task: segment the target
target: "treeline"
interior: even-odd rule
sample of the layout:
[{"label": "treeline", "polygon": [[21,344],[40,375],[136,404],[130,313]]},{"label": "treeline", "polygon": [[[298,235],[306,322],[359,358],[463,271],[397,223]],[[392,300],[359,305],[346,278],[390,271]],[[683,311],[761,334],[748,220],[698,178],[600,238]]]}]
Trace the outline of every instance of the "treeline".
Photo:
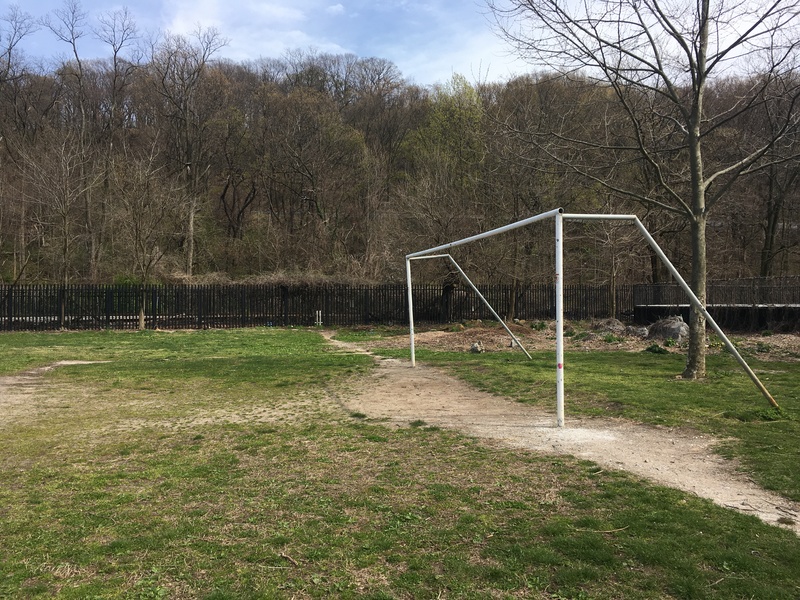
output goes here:
[{"label": "treeline", "polygon": [[[690,250],[684,222],[652,206],[644,207],[562,167],[548,155],[546,144],[529,142],[537,131],[562,130],[562,147],[578,130],[609,138],[618,107],[605,91],[581,81],[537,73],[502,82],[470,82],[456,74],[448,83],[427,88],[410,84],[389,60],[297,50],[284,56],[237,63],[220,58],[226,41],[214,29],[198,30],[194,36],[164,35],[145,41],[126,10],[106,13],[91,23],[74,2],[40,22],[14,8],[7,14],[0,39],[0,278],[7,282],[83,283],[305,279],[388,282],[402,280],[405,254],[486,230],[560,206],[572,212],[636,212],[680,269],[688,270]],[[713,279],[798,274],[800,206],[796,141],[781,149],[788,159],[738,179],[708,225],[709,275]],[[570,225],[566,233],[569,282],[589,284],[659,282],[667,277],[634,232],[625,225]],[[553,237],[549,223],[459,250],[458,261],[479,282],[519,285],[549,278],[552,271]],[[771,123],[766,109],[762,118],[738,119],[718,128],[714,153],[745,146]],[[48,65],[28,59],[19,49],[21,41],[37,27],[49,29],[71,57]],[[708,102],[733,105],[746,81],[732,77],[715,83]],[[638,163],[613,164],[613,176],[648,189],[652,175]],[[92,34],[107,46],[107,58],[87,60],[79,53],[79,38]],[[455,278],[446,265],[428,261],[415,267],[422,277],[446,283]]]}]

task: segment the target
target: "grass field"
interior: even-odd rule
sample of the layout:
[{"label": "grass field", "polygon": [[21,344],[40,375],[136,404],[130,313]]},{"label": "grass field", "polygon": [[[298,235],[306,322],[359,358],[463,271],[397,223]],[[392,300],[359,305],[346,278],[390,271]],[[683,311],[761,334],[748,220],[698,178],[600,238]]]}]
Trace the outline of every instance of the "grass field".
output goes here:
[{"label": "grass field", "polygon": [[[728,598],[797,599],[800,595],[800,540],[794,534],[677,491],[647,484],[623,473],[602,471],[590,462],[486,447],[467,437],[423,425],[395,431],[348,412],[335,400],[347,394],[348,382],[371,368],[369,357],[332,352],[314,330],[251,330],[189,332],[0,334],[0,368],[6,375],[65,359],[109,362],[61,367],[48,373],[25,406],[9,405],[0,426],[0,598],[539,598],[543,599]],[[779,415],[766,410],[726,357],[711,365],[714,375],[701,385],[673,380],[680,356],[601,353],[570,358],[569,409],[589,414],[606,411],[646,422],[689,425],[732,438],[725,451],[744,457],[755,478],[788,495],[798,495],[798,367],[784,362],[759,365],[785,412]],[[535,365],[502,355],[422,353],[419,358],[444,364],[482,388],[530,402],[551,402],[551,390],[533,393],[549,378],[549,355],[535,354]]]}]

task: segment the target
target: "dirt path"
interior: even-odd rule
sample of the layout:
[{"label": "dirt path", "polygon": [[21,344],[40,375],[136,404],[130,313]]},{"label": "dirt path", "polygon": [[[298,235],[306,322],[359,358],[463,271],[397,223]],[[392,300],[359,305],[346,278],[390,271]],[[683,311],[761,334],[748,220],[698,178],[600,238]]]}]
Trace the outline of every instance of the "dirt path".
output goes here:
[{"label": "dirt path", "polygon": [[67,400],[57,395],[50,396],[38,402],[34,400],[36,393],[42,391],[46,385],[42,377],[43,374],[60,366],[87,364],[92,364],[101,361],[86,361],[66,360],[29,370],[13,376],[0,376],[0,428],[19,418],[28,418],[42,411],[44,406],[51,408],[64,404]]},{"label": "dirt path", "polygon": [[[378,368],[341,399],[347,409],[400,427],[418,419],[431,425],[458,430],[475,437],[497,441],[506,445],[551,454],[566,454],[593,461],[604,467],[628,471],[657,483],[686,491],[711,500],[719,505],[757,516],[767,523],[792,529],[800,536],[800,505],[758,487],[731,462],[713,453],[715,439],[698,434],[639,425],[622,420],[570,418],[567,411],[566,428],[556,428],[554,416],[532,407],[478,391],[464,383],[436,369],[422,365],[412,368],[409,361],[376,357]],[[336,346],[351,352],[367,352],[359,346],[331,340]]]}]

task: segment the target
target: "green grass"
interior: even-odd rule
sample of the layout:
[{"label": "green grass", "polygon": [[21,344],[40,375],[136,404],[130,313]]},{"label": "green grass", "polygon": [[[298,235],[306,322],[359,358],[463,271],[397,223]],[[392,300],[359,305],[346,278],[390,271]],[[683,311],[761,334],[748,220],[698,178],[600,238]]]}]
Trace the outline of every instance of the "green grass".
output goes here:
[{"label": "green grass", "polygon": [[408,336],[408,328],[395,326],[379,326],[352,328],[336,332],[336,339],[346,342],[352,342],[356,343],[381,339],[388,337],[403,336]]},{"label": "green grass", "polygon": [[[388,429],[344,408],[335,401],[370,364],[368,357],[332,352],[314,331],[251,330],[172,333],[18,334],[0,336],[0,364],[15,361],[19,369],[63,359],[106,360],[110,363],[60,368],[45,375],[47,386],[31,400],[32,414],[0,418],[0,594],[1,598],[537,598],[541,599],[732,598],[794,599],[800,596],[800,542],[795,535],[674,490],[646,484],[624,473],[601,471],[588,462],[501,449],[418,422],[406,429]],[[429,355],[425,359],[459,363],[468,371],[479,367],[484,386],[522,390],[527,382],[503,383],[504,375],[547,369],[544,355],[533,366],[491,355]],[[586,412],[607,411],[598,382],[582,393]],[[582,354],[568,373],[577,379],[580,367],[593,374],[611,364],[586,362]],[[765,422],[719,416],[716,420],[736,426],[773,427]],[[548,402],[552,392],[543,388],[522,394],[526,400]],[[674,384],[696,401],[698,386]],[[677,422],[690,418],[676,409],[663,418]],[[660,365],[662,379],[669,383],[672,363]],[[624,372],[600,374],[623,382]]]},{"label": "green grass", "polygon": [[[800,502],[800,382],[800,362],[761,362],[751,357],[747,360],[782,407],[780,413],[772,409],[732,357],[727,354],[708,356],[708,376],[704,381],[692,382],[678,378],[686,357],[677,353],[662,354],[603,351],[599,352],[567,352],[565,358],[566,413],[574,415],[622,417],[644,423],[675,427],[690,427],[730,440],[720,448],[724,455],[738,457],[759,484]],[[444,366],[460,377],[481,389],[549,409],[553,408],[555,391],[555,353],[534,353],[532,362],[517,353],[489,353],[478,355],[417,350],[418,359]],[[407,351],[386,351],[397,356],[408,355]]]}]

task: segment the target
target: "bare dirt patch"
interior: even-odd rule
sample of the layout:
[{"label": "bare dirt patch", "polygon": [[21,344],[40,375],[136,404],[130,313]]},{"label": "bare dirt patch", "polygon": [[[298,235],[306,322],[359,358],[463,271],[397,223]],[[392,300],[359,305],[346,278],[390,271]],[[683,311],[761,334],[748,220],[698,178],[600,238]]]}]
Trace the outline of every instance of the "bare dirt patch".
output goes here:
[{"label": "bare dirt patch", "polygon": [[[283,397],[271,396],[268,405],[258,405],[236,408],[193,409],[184,415],[167,418],[153,416],[119,416],[98,426],[91,433],[116,431],[127,432],[155,426],[173,429],[185,429],[209,424],[224,423],[277,423],[286,421],[293,422],[316,417],[320,410],[339,411],[341,406],[322,392],[311,392],[302,391]],[[91,410],[87,404],[96,409],[104,404],[103,397],[86,398],[87,390],[68,385],[51,383],[43,376],[48,372],[63,366],[96,364],[104,361],[88,361],[66,360],[56,362],[11,376],[0,376],[0,429],[19,422],[32,422],[56,410],[72,408],[79,405],[82,410]],[[165,399],[157,393],[140,392],[127,394],[124,399],[113,398],[114,406],[139,407],[147,410],[162,405]]]},{"label": "bare dirt patch", "polygon": [[29,370],[16,375],[0,377],[0,427],[6,426],[11,422],[21,418],[30,418],[48,409],[57,408],[67,405],[68,399],[59,394],[47,393],[47,387],[41,375],[60,366],[88,364],[92,364],[103,361],[78,361],[66,360]]},{"label": "bare dirt patch", "polygon": [[[457,324],[444,329],[435,329],[417,332],[415,338],[416,346],[443,351],[468,351],[474,342],[480,342],[486,351],[492,352],[512,350],[510,336],[502,327],[494,323],[471,322],[465,325]],[[639,352],[654,344],[665,345],[662,340],[647,339],[644,335],[636,335],[635,328],[621,335],[603,327],[604,322],[593,323],[565,324],[565,349],[573,351],[605,350]],[[728,334],[730,338],[745,355],[756,356],[760,360],[800,361],[800,332],[789,333],[751,334]],[[553,323],[523,323],[507,325],[528,351],[555,351],[555,329]],[[410,344],[407,334],[370,341],[365,341],[361,346],[367,350],[375,348],[406,348]],[[723,344],[709,331],[708,355],[725,352]],[[668,351],[679,351],[678,347],[668,347]]]},{"label": "bare dirt patch", "polygon": [[[800,505],[758,487],[730,461],[716,454],[713,447],[721,441],[696,432],[645,426],[618,419],[578,419],[569,417],[565,428],[555,427],[555,415],[530,406],[481,392],[435,368],[423,365],[412,368],[409,361],[375,357],[379,367],[340,398],[346,409],[380,420],[391,426],[406,426],[415,421],[460,431],[493,443],[550,454],[566,454],[593,461],[602,467],[627,471],[659,484],[676,488],[709,499],[722,506],[755,516],[770,524],[786,527],[800,534]],[[480,340],[488,351],[509,350],[509,336],[502,330],[475,329],[455,332],[433,331],[420,334],[416,341],[424,347],[467,351],[473,342]],[[331,341],[345,351],[368,352],[371,347],[408,345],[408,338],[401,337],[358,345]],[[523,343],[529,349],[553,348],[547,332],[536,332],[540,335],[528,335]],[[628,341],[631,350],[645,348],[651,341]],[[582,340],[587,344],[608,344],[601,338]]]}]

